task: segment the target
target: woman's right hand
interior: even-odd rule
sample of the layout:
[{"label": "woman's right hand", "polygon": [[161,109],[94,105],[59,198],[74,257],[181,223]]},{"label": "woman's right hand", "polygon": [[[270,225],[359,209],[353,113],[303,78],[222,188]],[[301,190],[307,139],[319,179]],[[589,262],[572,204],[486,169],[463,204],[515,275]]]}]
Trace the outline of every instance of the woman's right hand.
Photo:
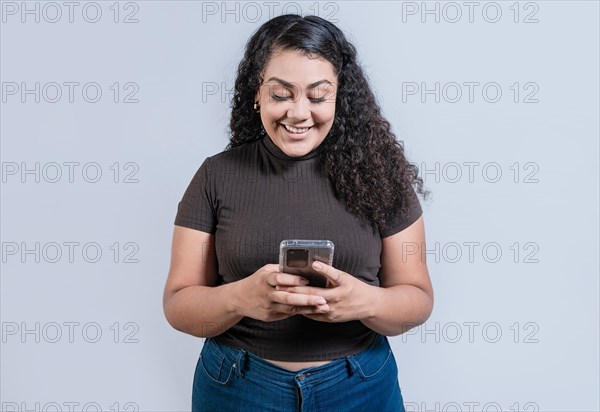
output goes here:
[{"label": "woman's right hand", "polygon": [[298,314],[326,313],[329,307],[321,296],[286,292],[287,291],[276,290],[276,286],[298,286],[305,285],[309,282],[301,276],[279,272],[279,264],[267,264],[249,276],[233,283],[236,287],[234,296],[236,311],[240,315],[267,322],[279,320]]}]

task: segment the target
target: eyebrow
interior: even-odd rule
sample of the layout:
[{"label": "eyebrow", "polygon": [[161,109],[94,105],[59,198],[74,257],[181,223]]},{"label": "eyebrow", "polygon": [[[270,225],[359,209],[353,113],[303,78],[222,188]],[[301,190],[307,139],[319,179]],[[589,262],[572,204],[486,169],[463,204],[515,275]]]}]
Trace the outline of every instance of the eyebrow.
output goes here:
[{"label": "eyebrow", "polygon": [[[294,88],[295,85],[282,79],[276,77],[272,77],[267,80],[267,82],[274,81],[276,81],[280,83],[287,88]],[[325,79],[312,83],[307,86],[308,89],[312,89],[320,85],[321,84],[326,83],[330,85],[332,85],[332,83],[328,80]]]}]

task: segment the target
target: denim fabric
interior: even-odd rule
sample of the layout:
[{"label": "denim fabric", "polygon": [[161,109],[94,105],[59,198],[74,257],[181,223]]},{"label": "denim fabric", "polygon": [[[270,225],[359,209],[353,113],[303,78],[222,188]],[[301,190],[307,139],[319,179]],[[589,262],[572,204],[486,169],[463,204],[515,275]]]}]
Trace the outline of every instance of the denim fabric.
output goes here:
[{"label": "denim fabric", "polygon": [[192,412],[265,411],[289,412],[304,411],[350,412],[359,411],[405,412],[403,400],[398,381],[398,372],[396,361],[386,336],[379,334],[372,344],[361,352],[334,360],[326,364],[294,371],[282,368],[247,351],[220,344],[211,338],[206,339],[197,363],[193,385]]}]

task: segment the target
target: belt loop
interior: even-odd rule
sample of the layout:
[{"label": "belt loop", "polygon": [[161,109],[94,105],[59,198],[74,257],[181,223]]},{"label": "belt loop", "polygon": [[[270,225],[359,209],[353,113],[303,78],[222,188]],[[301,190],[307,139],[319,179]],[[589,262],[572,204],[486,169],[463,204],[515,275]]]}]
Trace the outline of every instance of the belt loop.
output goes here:
[{"label": "belt loop", "polygon": [[235,372],[237,376],[243,376],[243,370],[245,367],[245,363],[247,352],[243,349],[239,349],[236,358],[234,366],[236,370],[236,372]]},{"label": "belt loop", "polygon": [[347,367],[349,376],[351,376],[356,372],[357,366],[357,362],[354,356],[355,355],[350,355],[346,356]]}]

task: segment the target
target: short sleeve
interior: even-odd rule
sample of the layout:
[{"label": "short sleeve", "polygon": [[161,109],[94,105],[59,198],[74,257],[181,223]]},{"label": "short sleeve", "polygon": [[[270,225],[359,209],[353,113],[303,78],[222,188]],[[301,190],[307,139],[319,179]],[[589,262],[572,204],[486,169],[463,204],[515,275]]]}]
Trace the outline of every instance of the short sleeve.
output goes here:
[{"label": "short sleeve", "polygon": [[404,213],[397,212],[389,217],[387,221],[388,225],[385,227],[380,227],[379,230],[381,238],[389,237],[409,227],[420,218],[423,212],[418,197],[413,189],[409,191],[409,195],[406,200],[408,203],[408,211]]},{"label": "short sleeve", "polygon": [[215,233],[217,224],[216,215],[215,198],[213,190],[215,186],[211,180],[213,177],[210,172],[210,163],[211,159],[207,158],[198,169],[188,186],[178,206],[174,224],[180,226],[186,227],[210,233]]}]

